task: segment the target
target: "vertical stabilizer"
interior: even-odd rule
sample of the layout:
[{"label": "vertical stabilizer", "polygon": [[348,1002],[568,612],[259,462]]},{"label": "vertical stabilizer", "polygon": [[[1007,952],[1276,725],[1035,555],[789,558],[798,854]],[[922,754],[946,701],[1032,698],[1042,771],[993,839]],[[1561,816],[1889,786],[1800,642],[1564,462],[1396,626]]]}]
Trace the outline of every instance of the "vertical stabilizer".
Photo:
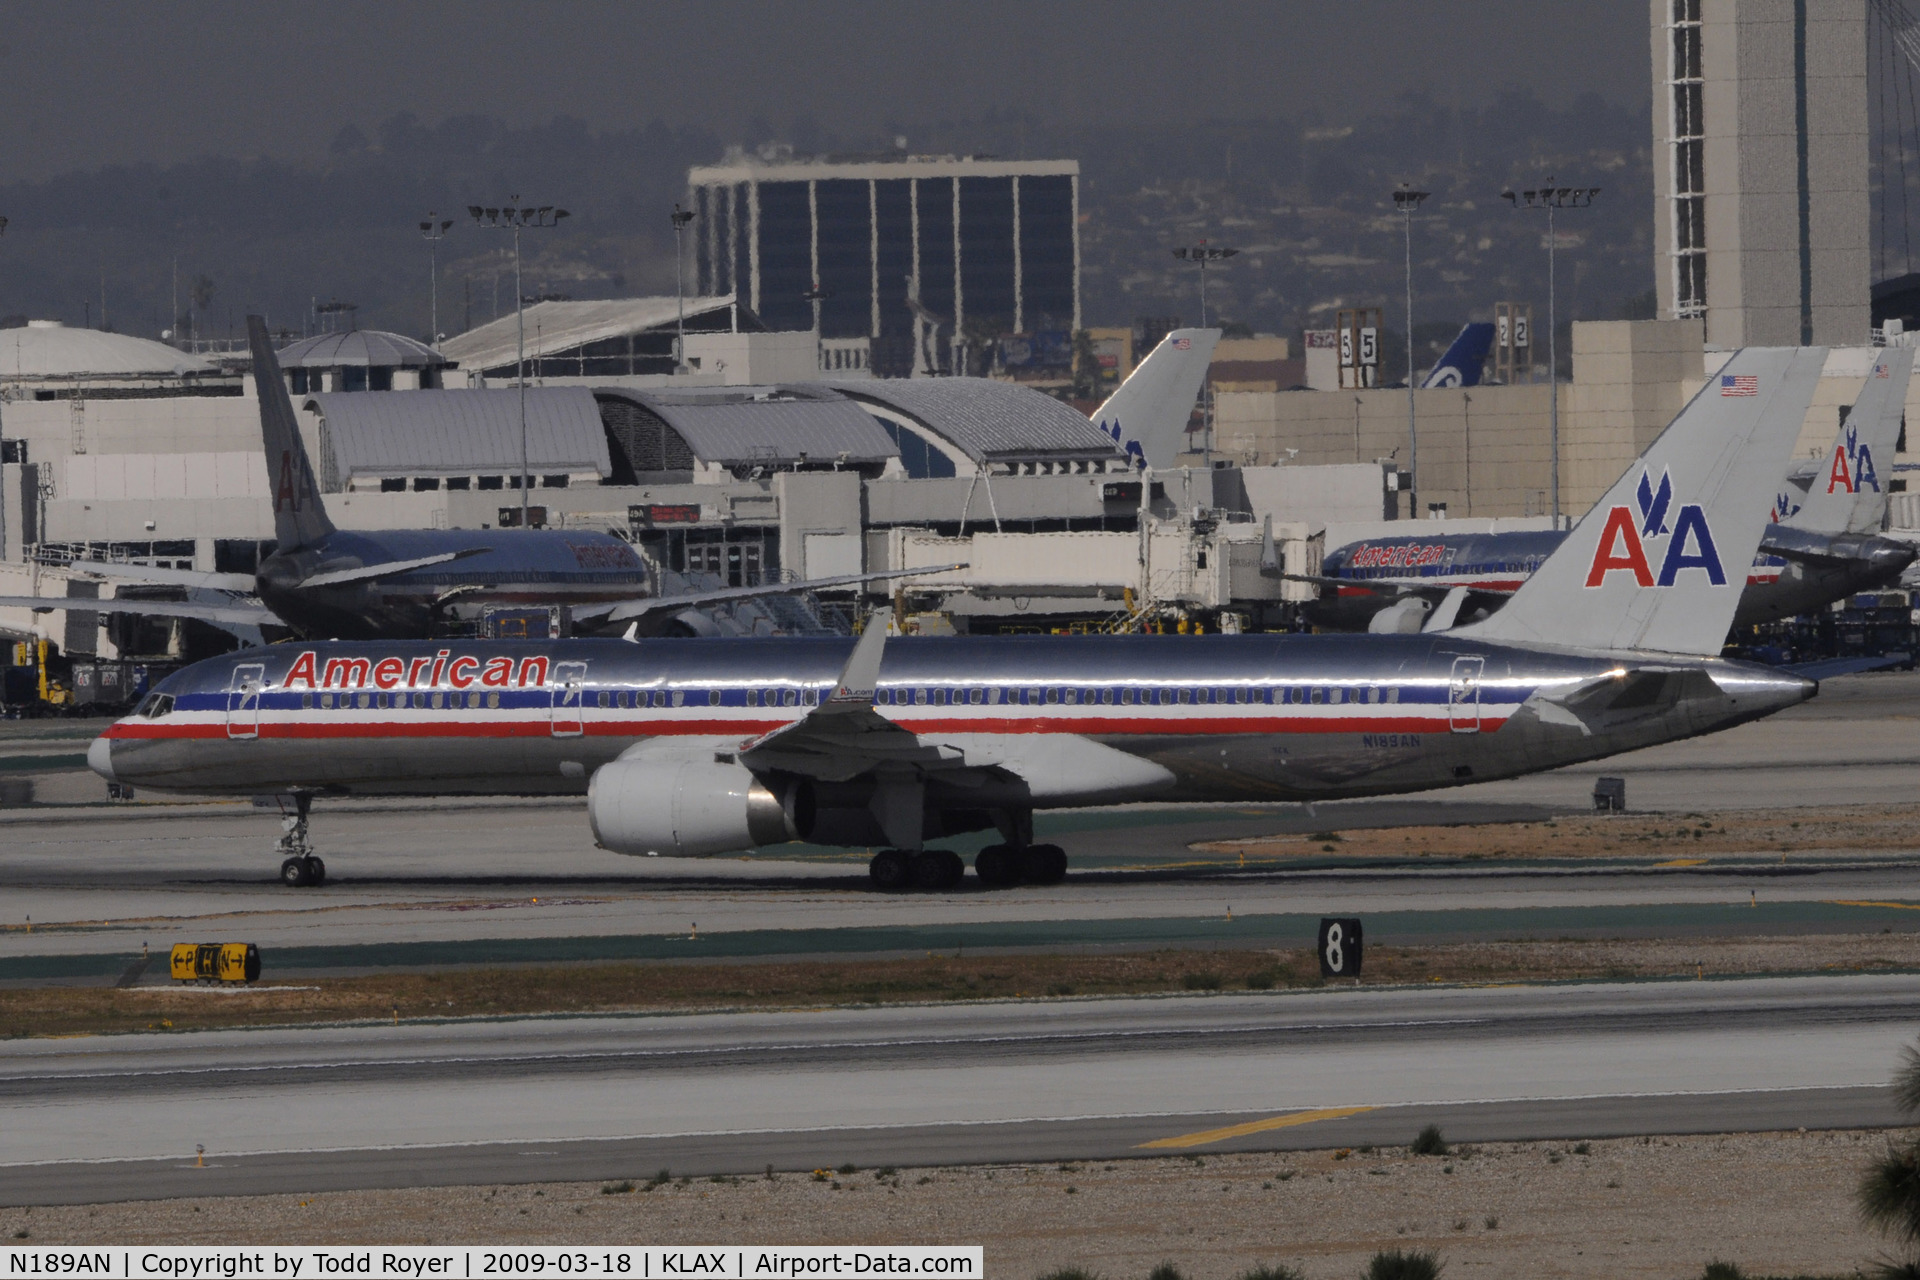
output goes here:
[{"label": "vertical stabilizer", "polygon": [[1749,348],[1736,353],[1496,614],[1450,634],[1497,641],[1570,647],[1712,655],[1720,652],[1766,525],[1769,501],[1810,406],[1827,352],[1824,348]]},{"label": "vertical stabilizer", "polygon": [[1472,387],[1479,385],[1484,365],[1494,337],[1495,327],[1491,322],[1467,323],[1420,385],[1421,389]]},{"label": "vertical stabilizer", "polygon": [[1888,506],[1888,489],[1915,353],[1913,348],[1901,347],[1883,349],[1826,455],[1816,460],[1808,492],[1801,498],[1793,481],[1783,483],[1773,508],[1775,522],[1816,534],[1878,533]]},{"label": "vertical stabilizer", "polygon": [[292,404],[262,317],[248,316],[248,328],[269,484],[272,492],[277,552],[284,554],[309,545],[334,532],[321,500],[313,471],[299,434]]},{"label": "vertical stabilizer", "polygon": [[1126,453],[1157,469],[1170,468],[1177,456],[1187,450],[1187,427],[1221,333],[1220,329],[1178,329],[1169,333],[1093,415],[1093,421]]}]

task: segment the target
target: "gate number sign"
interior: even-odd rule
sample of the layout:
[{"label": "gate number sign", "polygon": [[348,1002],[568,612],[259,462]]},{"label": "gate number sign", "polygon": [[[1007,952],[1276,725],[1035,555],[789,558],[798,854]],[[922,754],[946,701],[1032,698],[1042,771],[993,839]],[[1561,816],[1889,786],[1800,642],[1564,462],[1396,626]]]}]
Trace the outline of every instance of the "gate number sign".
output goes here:
[{"label": "gate number sign", "polygon": [[1361,974],[1363,941],[1361,919],[1322,918],[1319,926],[1318,945],[1321,977],[1325,978],[1340,977],[1357,977]]}]

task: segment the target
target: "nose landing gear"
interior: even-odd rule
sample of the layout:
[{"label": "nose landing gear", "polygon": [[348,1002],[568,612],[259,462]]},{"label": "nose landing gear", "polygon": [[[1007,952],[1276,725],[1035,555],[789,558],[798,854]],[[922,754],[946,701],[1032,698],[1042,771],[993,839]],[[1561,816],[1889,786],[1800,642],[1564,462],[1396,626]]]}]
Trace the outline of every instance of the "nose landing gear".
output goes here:
[{"label": "nose landing gear", "polygon": [[284,884],[293,888],[317,886],[325,882],[326,874],[325,864],[313,851],[308,839],[311,795],[303,792],[292,795],[296,811],[283,817],[281,835],[275,850],[284,856],[279,873]]}]

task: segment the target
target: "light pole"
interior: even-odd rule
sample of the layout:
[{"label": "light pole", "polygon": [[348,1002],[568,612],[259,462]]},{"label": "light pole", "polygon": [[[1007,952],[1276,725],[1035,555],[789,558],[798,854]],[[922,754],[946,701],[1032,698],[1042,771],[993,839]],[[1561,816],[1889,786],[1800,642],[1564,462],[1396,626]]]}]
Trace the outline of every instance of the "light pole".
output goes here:
[{"label": "light pole", "polygon": [[[1204,238],[1195,245],[1175,248],[1171,251],[1177,259],[1194,262],[1199,269],[1200,327],[1207,328],[1206,269],[1209,262],[1220,262],[1238,254],[1238,248],[1210,245]],[[1210,379],[1203,387],[1203,416],[1206,440],[1204,459],[1210,471],[1212,466],[1211,449],[1212,440],[1211,385]]]},{"label": "light pole", "polygon": [[1589,207],[1601,188],[1558,187],[1550,174],[1545,187],[1521,191],[1505,190],[1501,193],[1515,209],[1544,209],[1547,215],[1549,263],[1549,352],[1551,487],[1551,511],[1554,529],[1560,528],[1561,510],[1559,471],[1557,364],[1557,323],[1555,309],[1555,249],[1554,216],[1557,209]]},{"label": "light pole", "polygon": [[437,320],[437,245],[453,224],[452,220],[439,220],[435,212],[430,210],[427,219],[418,224],[420,232],[430,244],[430,344],[437,350],[440,337]]},{"label": "light pole", "polygon": [[670,217],[676,240],[676,288],[677,318],[675,364],[675,373],[685,372],[684,341],[684,298],[683,243],[684,232],[688,225],[697,215],[693,210],[683,210],[677,202]]},{"label": "light pole", "polygon": [[527,529],[530,483],[525,395],[526,389],[524,329],[524,297],[521,284],[521,257],[520,234],[523,229],[552,228],[570,214],[567,210],[550,206],[518,206],[518,195],[513,195],[507,205],[498,208],[469,206],[469,214],[479,228],[511,231],[513,237],[517,334],[517,380],[519,387],[519,405],[521,456],[520,494],[521,500],[520,528]]},{"label": "light pole", "polygon": [[1411,507],[1410,518],[1420,519],[1417,435],[1415,400],[1411,236],[1411,221],[1413,214],[1430,193],[1411,189],[1405,182],[1392,194],[1396,207],[1402,215],[1405,238],[1405,255],[1407,375],[1410,456],[1409,475]]},{"label": "light pole", "polygon": [[1200,327],[1204,328],[1207,324],[1206,286],[1206,270],[1208,262],[1219,262],[1236,255],[1240,251],[1236,248],[1209,245],[1206,240],[1201,240],[1196,246],[1174,248],[1171,253],[1178,259],[1195,262],[1200,272]]}]

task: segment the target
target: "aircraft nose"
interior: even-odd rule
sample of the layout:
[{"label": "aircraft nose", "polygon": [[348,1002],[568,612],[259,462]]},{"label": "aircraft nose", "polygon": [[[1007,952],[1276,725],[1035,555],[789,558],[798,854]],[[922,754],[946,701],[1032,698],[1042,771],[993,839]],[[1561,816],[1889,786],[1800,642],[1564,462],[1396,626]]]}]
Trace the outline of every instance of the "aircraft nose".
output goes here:
[{"label": "aircraft nose", "polygon": [[113,769],[111,755],[112,743],[109,738],[102,736],[96,738],[90,745],[87,752],[87,764],[91,770],[109,782],[118,782]]}]

